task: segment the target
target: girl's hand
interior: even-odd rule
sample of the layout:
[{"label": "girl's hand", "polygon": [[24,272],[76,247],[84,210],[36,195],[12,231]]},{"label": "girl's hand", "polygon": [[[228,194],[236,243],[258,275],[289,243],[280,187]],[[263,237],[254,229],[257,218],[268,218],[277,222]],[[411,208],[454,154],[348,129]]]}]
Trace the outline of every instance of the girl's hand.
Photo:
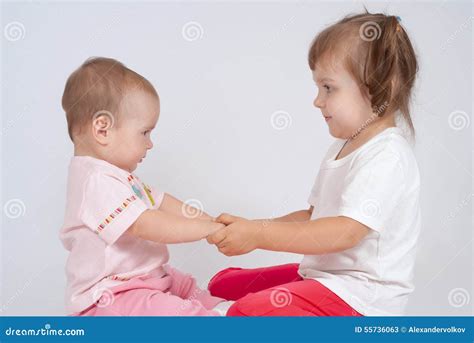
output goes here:
[{"label": "girl's hand", "polygon": [[245,220],[244,218],[236,216],[231,215],[226,213],[222,213],[222,214],[218,216],[215,220],[217,222],[221,223],[225,225],[229,225],[237,221],[241,220]]},{"label": "girl's hand", "polygon": [[[246,254],[258,248],[259,244],[259,233],[262,226],[257,223],[236,217],[230,216],[231,217],[220,218],[224,221],[230,224],[224,228],[209,236],[208,235],[207,241],[211,244],[215,244],[218,248],[220,252],[227,256],[232,256]],[[230,223],[231,219],[236,219],[234,218],[240,219]]]}]

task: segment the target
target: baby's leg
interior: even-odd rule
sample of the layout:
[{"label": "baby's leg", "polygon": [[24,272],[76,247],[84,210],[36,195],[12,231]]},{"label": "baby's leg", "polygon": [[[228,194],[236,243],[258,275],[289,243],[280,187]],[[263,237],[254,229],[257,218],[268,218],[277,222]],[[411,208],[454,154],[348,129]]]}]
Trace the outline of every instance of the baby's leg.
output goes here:
[{"label": "baby's leg", "polygon": [[143,279],[139,278],[133,279],[119,286],[112,288],[103,294],[103,298],[99,299],[98,303],[87,310],[82,312],[79,316],[217,316],[221,315],[219,312],[211,310],[216,304],[224,300],[211,296],[208,291],[201,291],[196,286],[195,280],[189,275],[182,274],[176,270],[167,267],[168,276],[160,277],[155,277]]},{"label": "baby's leg", "polygon": [[291,282],[302,280],[297,272],[299,264],[294,263],[261,268],[252,269],[232,268],[225,269],[219,272],[213,277],[209,283],[208,288],[212,295],[229,300],[236,300],[241,298],[250,293],[254,293],[272,287]]},{"label": "baby's leg", "polygon": [[82,316],[217,316],[222,315],[216,311],[208,310],[202,303],[197,300],[193,300],[183,299],[172,294],[145,288],[138,288],[115,294],[113,302],[104,306],[104,304],[94,306],[87,311],[80,314]]},{"label": "baby's leg", "polygon": [[208,290],[199,288],[197,285],[196,280],[192,275],[184,273],[178,270],[167,265],[165,268],[167,273],[172,279],[171,286],[169,290],[171,294],[190,301],[199,301],[206,309],[210,310],[216,307],[220,303],[224,301],[224,299],[218,297],[212,296]]}]

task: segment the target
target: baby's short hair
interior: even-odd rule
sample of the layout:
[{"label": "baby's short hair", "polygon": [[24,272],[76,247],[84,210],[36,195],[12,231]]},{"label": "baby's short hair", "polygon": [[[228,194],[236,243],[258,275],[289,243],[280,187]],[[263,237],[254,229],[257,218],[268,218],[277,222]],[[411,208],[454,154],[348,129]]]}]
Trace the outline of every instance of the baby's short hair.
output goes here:
[{"label": "baby's short hair", "polygon": [[82,128],[91,121],[96,113],[107,111],[113,115],[116,123],[119,119],[120,104],[127,92],[136,89],[141,89],[158,98],[158,95],[154,87],[147,79],[128,68],[120,62],[112,58],[96,57],[88,59],[76,70],[70,75],[66,83],[62,99],[62,106],[66,114],[69,136],[73,142],[76,135],[80,134]]}]

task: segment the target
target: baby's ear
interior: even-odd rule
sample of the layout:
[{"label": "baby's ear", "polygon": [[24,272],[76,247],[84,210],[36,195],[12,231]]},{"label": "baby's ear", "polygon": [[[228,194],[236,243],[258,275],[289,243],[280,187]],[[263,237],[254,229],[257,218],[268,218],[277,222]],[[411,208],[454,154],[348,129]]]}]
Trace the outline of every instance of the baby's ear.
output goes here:
[{"label": "baby's ear", "polygon": [[102,144],[106,144],[110,137],[110,130],[114,127],[115,119],[112,113],[104,110],[105,111],[98,111],[94,116],[92,120],[92,125],[91,127],[93,136],[98,142]]}]

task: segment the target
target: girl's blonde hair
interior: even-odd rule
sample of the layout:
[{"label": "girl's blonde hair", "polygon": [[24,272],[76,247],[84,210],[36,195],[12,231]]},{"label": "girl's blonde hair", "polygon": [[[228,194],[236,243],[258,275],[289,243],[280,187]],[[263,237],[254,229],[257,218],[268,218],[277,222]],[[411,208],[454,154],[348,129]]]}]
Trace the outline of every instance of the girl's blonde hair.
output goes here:
[{"label": "girl's blonde hair", "polygon": [[363,94],[367,95],[371,102],[374,112],[381,118],[385,113],[400,110],[413,136],[415,131],[410,112],[410,102],[412,91],[418,68],[417,58],[407,33],[400,23],[400,18],[383,14],[370,14],[367,9],[365,13],[347,16],[319,33],[313,41],[308,54],[308,64],[313,71],[316,65],[326,65],[341,58],[344,66],[360,86]]}]

